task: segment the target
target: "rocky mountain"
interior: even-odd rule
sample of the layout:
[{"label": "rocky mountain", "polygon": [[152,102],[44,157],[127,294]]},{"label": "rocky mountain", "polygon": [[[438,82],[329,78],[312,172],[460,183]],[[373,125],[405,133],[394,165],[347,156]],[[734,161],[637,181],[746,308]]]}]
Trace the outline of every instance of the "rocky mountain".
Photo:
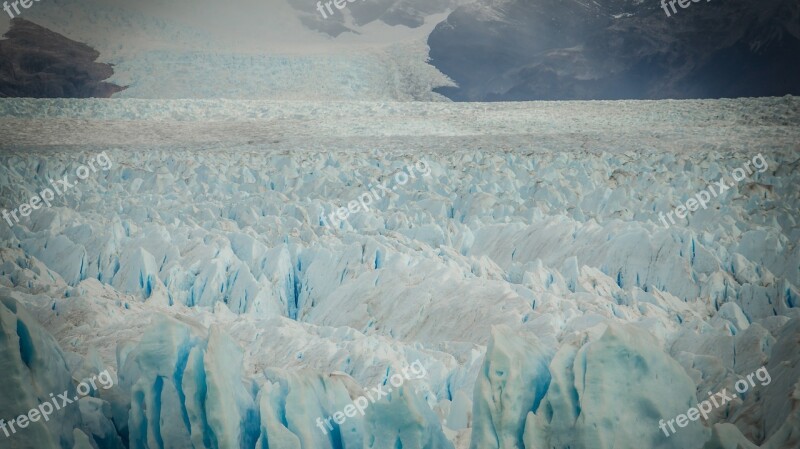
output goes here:
[{"label": "rocky mountain", "polygon": [[800,93],[800,3],[790,0],[703,2],[688,2],[686,9],[675,3],[675,11],[667,4],[634,0],[601,0],[589,2],[584,0],[501,0],[492,2],[478,2],[456,9],[429,37],[431,63],[460,86],[440,88],[439,92],[457,101],[564,99],[643,99],[778,96]]},{"label": "rocky mountain", "polygon": [[79,98],[99,97],[106,98],[126,88],[103,81],[114,74],[112,65],[95,62],[100,54],[92,48],[82,43],[74,41],[25,19],[15,18],[12,22],[12,28],[5,34],[6,40],[0,40],[0,97],[30,97],[37,98],[56,97]]}]

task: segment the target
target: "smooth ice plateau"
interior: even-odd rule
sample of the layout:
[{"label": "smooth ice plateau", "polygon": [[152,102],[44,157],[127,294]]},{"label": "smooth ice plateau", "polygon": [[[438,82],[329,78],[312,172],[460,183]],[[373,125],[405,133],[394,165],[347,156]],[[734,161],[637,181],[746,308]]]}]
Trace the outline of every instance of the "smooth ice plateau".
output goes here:
[{"label": "smooth ice plateau", "polygon": [[[351,103],[109,100],[0,100],[0,195],[12,209],[104,150],[114,165],[92,174],[54,202],[12,226],[0,221],[0,373],[0,418],[12,419],[65,390],[73,397],[77,381],[108,368],[116,383],[7,438],[0,433],[0,448],[63,449],[367,449],[580,449],[649,448],[712,449],[800,447],[800,258],[798,216],[800,209],[800,100],[788,97],[776,99],[701,101],[479,104]],[[764,366],[772,378],[667,438],[658,426]],[[667,230],[658,218],[759,154],[769,167],[750,176]],[[417,360],[426,372],[325,434],[315,424]],[[431,168],[331,229],[320,219],[421,160]]]}]

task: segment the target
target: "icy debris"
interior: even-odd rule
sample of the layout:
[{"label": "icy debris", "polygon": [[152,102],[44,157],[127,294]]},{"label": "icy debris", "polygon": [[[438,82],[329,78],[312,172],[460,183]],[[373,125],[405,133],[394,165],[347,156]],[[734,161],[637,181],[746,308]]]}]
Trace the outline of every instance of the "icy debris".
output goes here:
[{"label": "icy debris", "polygon": [[[52,209],[35,211],[26,225],[0,228],[0,295],[23,306],[57,339],[73,377],[105,365],[120,373],[121,385],[80,406],[80,421],[51,431],[52,441],[86,442],[72,432],[76,427],[100,449],[110,421],[130,447],[247,447],[360,447],[373,437],[385,447],[427,445],[467,449],[474,434],[476,445],[573,448],[626,446],[687,447],[745,445],[744,439],[771,449],[798,446],[796,320],[800,319],[797,140],[798,107],[796,98],[657,103],[673,112],[668,124],[649,102],[535,103],[526,104],[275,103],[263,102],[2,100],[0,106],[4,150],[0,155],[0,182],[6,207],[12,207],[101,146],[116,165]],[[361,419],[349,419],[335,438],[318,430],[309,410],[338,410],[351,396],[419,358],[430,374]],[[745,148],[762,148],[771,168],[682,223],[665,229],[657,218],[752,156]],[[318,221],[320,214],[360,194],[398,168],[424,155],[432,171],[331,232]],[[711,413],[707,425],[693,425],[662,441],[658,419],[668,420],[761,366],[768,366],[774,382]],[[512,388],[495,395],[504,380],[483,368],[508,364]],[[36,121],[36,133],[18,127],[19,116]],[[64,382],[56,368],[51,383]]]},{"label": "icy debris", "polygon": [[219,329],[212,329],[206,340],[193,335],[189,326],[163,318],[156,322],[139,344],[121,360],[120,385],[123,391],[129,392],[127,402],[115,406],[124,408],[130,406],[128,428],[131,448],[142,449],[157,446],[179,447],[189,441],[202,444],[197,447],[229,449],[251,447],[256,438],[256,428],[252,425],[257,419],[253,397],[245,387],[241,363],[241,355],[235,344]]},{"label": "icy debris", "polygon": [[[696,404],[694,383],[679,364],[667,354],[658,349],[658,343],[646,333],[629,325],[609,324],[599,337],[591,338],[584,344],[566,344],[561,347],[550,365],[552,382],[539,407],[528,414],[524,432],[525,448],[549,447],[610,448],[621,447],[678,448],[701,448],[709,432],[698,422],[690,422],[687,427],[674,427],[678,431],[668,437],[659,429],[660,421],[672,419]],[[509,445],[502,448],[523,447]]]},{"label": "icy debris", "polygon": [[[0,292],[0,370],[3,374],[4,385],[0,390],[0,418],[4,419],[4,430],[0,434],[0,446],[24,449],[58,449],[64,445],[71,448],[73,440],[73,429],[81,424],[80,408],[74,404],[65,404],[62,410],[55,411],[51,401],[57,400],[60,408],[63,401],[56,396],[64,393],[69,400],[78,396],[58,342],[33,318],[29,315],[22,304]],[[9,421],[23,415],[28,415],[30,410],[37,409],[42,403],[49,403],[49,419],[45,420],[41,414],[46,408],[40,412],[40,418],[21,427],[17,421],[14,428]]]},{"label": "icy debris", "polygon": [[423,448],[440,449],[454,449],[452,442],[448,440],[436,415],[425,400],[414,390],[412,385],[404,385],[400,388],[391,391],[386,398],[371,405],[366,414],[363,433],[365,445],[376,447]]},{"label": "icy debris", "polygon": [[158,267],[152,254],[141,248],[131,247],[123,253],[120,259],[120,271],[115,274],[111,282],[115,288],[124,293],[134,293],[139,294],[145,299],[149,298],[160,283],[158,276]]},{"label": "icy debris", "polygon": [[[104,449],[122,449],[126,447],[114,424],[110,403],[104,400],[88,396],[80,399],[79,404],[83,424],[81,428],[84,436],[91,436],[91,441],[95,442]],[[83,438],[78,437],[76,432],[76,446]]]},{"label": "icy debris", "polygon": [[543,346],[534,335],[524,334],[519,335],[510,328],[500,326],[493,329],[483,366],[476,383],[473,401],[473,423],[471,443],[471,449],[508,449],[523,448],[523,436],[526,418],[529,412],[537,412],[551,382],[551,374],[548,366],[552,356],[551,351]]}]

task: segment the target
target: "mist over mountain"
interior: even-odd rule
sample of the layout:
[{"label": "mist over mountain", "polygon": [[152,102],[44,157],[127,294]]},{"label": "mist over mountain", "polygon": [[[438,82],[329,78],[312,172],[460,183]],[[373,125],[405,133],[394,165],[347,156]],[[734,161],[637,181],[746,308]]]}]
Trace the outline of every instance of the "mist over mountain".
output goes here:
[{"label": "mist over mountain", "polygon": [[459,87],[443,87],[437,91],[456,101],[532,100],[705,98],[796,95],[800,92],[800,3],[790,0],[770,0],[759,2],[740,0],[690,3],[689,7],[667,15],[657,1],[600,0],[596,1],[572,0],[504,0],[493,2],[478,2],[458,8],[432,32],[428,40],[432,64],[457,83]]},{"label": "mist over mountain", "polygon": [[[287,0],[290,5],[298,11],[302,23],[309,28],[328,34],[334,37],[346,32],[359,33],[357,28],[377,21],[392,26],[401,25],[411,28],[418,28],[426,22],[426,18],[431,15],[445,13],[461,4],[469,3],[462,0],[409,0],[405,1],[389,0],[352,0],[347,2],[346,7],[340,10],[332,6],[334,13],[330,14],[326,9],[318,11],[316,2],[309,0]],[[328,1],[320,1],[321,9]]]}]

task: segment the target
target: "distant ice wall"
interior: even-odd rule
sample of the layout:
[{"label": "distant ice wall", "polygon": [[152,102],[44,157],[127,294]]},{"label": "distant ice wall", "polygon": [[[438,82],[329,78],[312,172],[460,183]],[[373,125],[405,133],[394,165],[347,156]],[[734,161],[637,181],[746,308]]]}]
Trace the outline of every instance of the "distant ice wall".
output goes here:
[{"label": "distant ice wall", "polygon": [[306,55],[302,56],[234,54],[176,51],[151,51],[120,62],[115,68],[117,74],[111,79],[118,84],[129,86],[127,90],[116,95],[115,98],[181,99],[185,98],[208,99],[218,98],[235,99],[312,100],[419,101],[449,101],[443,96],[433,92],[434,88],[453,85],[447,78],[426,62],[427,48],[423,42],[413,46],[397,46],[384,50],[372,50],[339,54]]}]

